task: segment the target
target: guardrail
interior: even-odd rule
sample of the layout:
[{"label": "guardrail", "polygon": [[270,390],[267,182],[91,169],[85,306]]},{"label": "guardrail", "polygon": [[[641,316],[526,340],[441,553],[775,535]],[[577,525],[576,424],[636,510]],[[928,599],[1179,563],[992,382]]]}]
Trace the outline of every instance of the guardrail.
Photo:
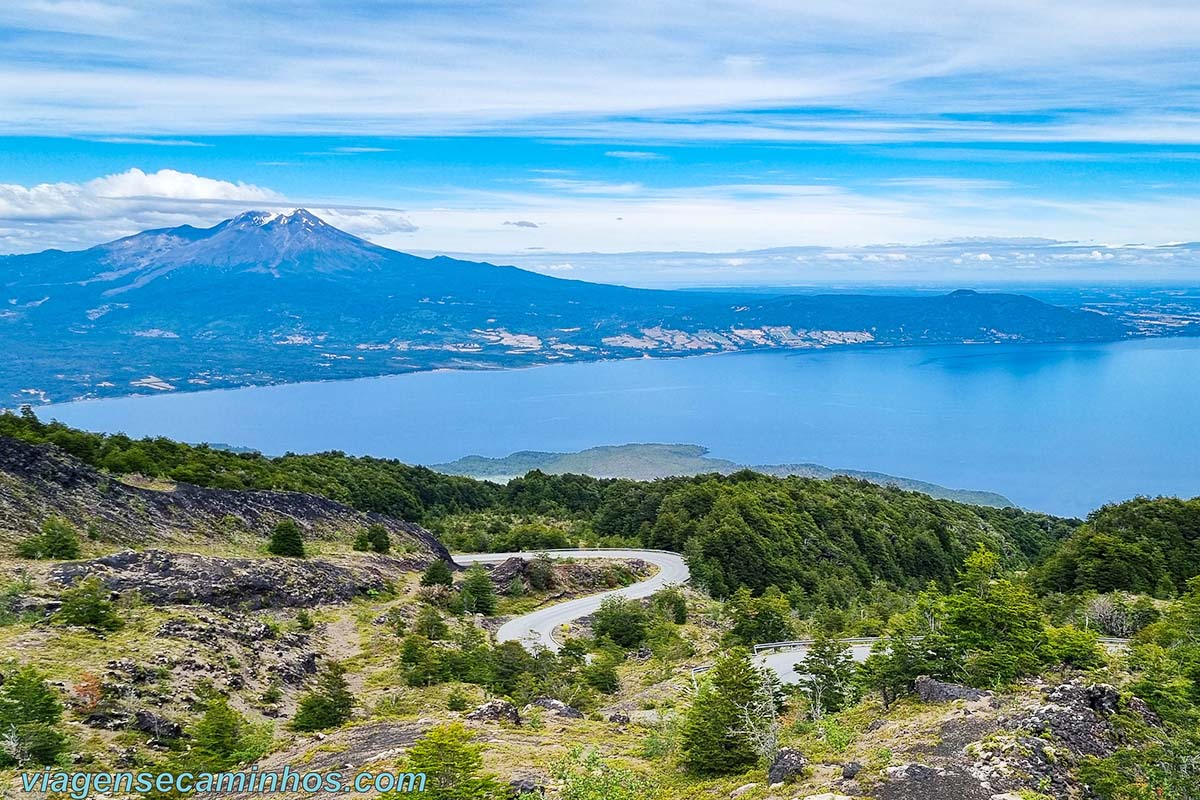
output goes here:
[{"label": "guardrail", "polygon": [[[758,656],[768,652],[777,652],[811,647],[815,640],[811,639],[797,640],[762,643],[753,646],[753,655]],[[1097,642],[1109,650],[1123,649],[1128,647],[1130,639],[1118,637],[1098,637]],[[848,647],[876,644],[882,637],[850,637],[836,640]],[[697,680],[698,676],[713,668],[711,663],[693,667],[690,671],[693,682]],[[922,637],[913,637],[918,641]]]},{"label": "guardrail", "polygon": [[[763,643],[754,645],[753,651],[756,656],[762,652],[795,649],[811,647],[815,639],[798,640]],[[878,641],[880,637],[851,637],[837,640],[841,643],[850,646],[868,644],[873,644]]]}]

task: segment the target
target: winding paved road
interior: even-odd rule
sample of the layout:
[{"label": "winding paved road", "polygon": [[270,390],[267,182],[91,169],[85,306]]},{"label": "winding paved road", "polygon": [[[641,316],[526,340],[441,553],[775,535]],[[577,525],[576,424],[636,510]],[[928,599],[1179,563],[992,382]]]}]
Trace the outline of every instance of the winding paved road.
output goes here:
[{"label": "winding paved road", "polygon": [[[499,563],[513,557],[532,559],[544,552],[555,558],[632,560],[639,559],[656,565],[660,570],[651,578],[628,586],[555,604],[505,622],[495,634],[499,642],[514,640],[529,648],[541,646],[555,652],[561,648],[552,635],[560,626],[588,615],[596,610],[605,598],[613,596],[635,599],[647,597],[668,585],[686,583],[691,575],[681,555],[669,551],[630,549],[573,549],[529,552],[454,554],[453,559],[460,564],[482,563],[489,564]],[[811,641],[803,640],[793,642],[758,645],[754,658],[756,663],[775,672],[784,684],[797,682],[802,677],[795,672],[794,665],[805,657]],[[844,640],[854,660],[860,662],[866,659],[877,639],[873,637]],[[1100,643],[1110,650],[1121,649],[1128,646],[1128,639],[1103,638]],[[697,667],[694,673],[702,672],[707,667]]]},{"label": "winding paved road", "polygon": [[495,634],[498,641],[518,641],[527,647],[541,646],[556,652],[560,649],[553,636],[554,631],[562,625],[593,613],[605,598],[613,596],[635,599],[647,597],[668,585],[686,583],[690,573],[681,555],[667,551],[632,549],[577,549],[530,552],[454,554],[453,559],[460,564],[483,563],[498,563],[513,557],[532,559],[544,552],[554,558],[631,560],[638,559],[657,565],[659,571],[649,579],[624,587],[555,604],[512,619],[503,624]]}]

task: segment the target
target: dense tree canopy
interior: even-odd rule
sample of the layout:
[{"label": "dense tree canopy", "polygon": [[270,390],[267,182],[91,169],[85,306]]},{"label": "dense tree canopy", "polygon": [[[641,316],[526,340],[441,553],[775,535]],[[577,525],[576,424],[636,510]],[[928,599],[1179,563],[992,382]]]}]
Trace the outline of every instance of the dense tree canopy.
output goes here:
[{"label": "dense tree canopy", "polygon": [[296,490],[320,494],[362,509],[435,524],[456,514],[487,513],[491,520],[479,546],[488,550],[537,549],[575,544],[561,529],[527,521],[510,526],[503,516],[543,516],[572,521],[576,534],[595,544],[646,546],[686,553],[695,581],[722,598],[745,586],[757,597],[773,585],[789,595],[798,590],[827,606],[843,605],[879,581],[896,588],[918,588],[931,580],[948,587],[965,556],[981,543],[1002,556],[1006,567],[1023,569],[1037,562],[1079,523],[1026,511],[966,505],[849,478],[826,480],[772,477],[748,471],[649,481],[598,479],[577,475],[549,475],[536,471],[503,485],[440,474],[392,460],[348,456],[338,452],[277,457],[183,444],[160,438],[133,440],[125,436],[93,434],[38,420],[31,414],[0,414],[0,435],[56,444],[92,465],[116,472],[135,472],[216,487]]},{"label": "dense tree canopy", "polygon": [[1109,592],[1119,590],[1169,597],[1200,573],[1200,498],[1185,500],[1163,497],[1152,499],[1142,497],[1119,504],[1107,505],[1092,513],[1087,520],[1046,562],[1036,573],[1043,588],[1065,592],[1088,591]]}]

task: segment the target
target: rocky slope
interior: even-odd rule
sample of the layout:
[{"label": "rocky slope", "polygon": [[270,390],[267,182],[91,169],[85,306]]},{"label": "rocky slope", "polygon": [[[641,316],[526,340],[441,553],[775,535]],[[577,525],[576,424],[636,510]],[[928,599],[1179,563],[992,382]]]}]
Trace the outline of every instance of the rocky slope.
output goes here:
[{"label": "rocky slope", "polygon": [[310,538],[344,538],[375,522],[388,528],[395,550],[411,552],[416,558],[449,558],[446,550],[429,532],[417,525],[376,514],[361,512],[325,498],[296,492],[256,491],[235,491],[121,478],[100,472],[51,445],[36,445],[0,436],[0,545],[11,545],[37,530],[48,516],[64,517],[90,536],[108,542],[137,545],[159,542],[218,541],[223,537],[265,537],[279,520],[292,517]]}]

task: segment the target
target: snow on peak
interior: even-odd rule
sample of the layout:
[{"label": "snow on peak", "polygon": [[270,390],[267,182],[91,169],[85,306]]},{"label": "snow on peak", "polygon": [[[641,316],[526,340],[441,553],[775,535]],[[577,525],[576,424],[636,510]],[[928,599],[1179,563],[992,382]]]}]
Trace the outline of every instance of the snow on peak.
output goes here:
[{"label": "snow on peak", "polygon": [[265,227],[272,224],[283,226],[298,225],[307,228],[314,228],[325,225],[320,219],[303,208],[295,208],[288,211],[266,211],[254,210],[241,213],[229,220],[229,225],[243,228],[252,227]]}]

